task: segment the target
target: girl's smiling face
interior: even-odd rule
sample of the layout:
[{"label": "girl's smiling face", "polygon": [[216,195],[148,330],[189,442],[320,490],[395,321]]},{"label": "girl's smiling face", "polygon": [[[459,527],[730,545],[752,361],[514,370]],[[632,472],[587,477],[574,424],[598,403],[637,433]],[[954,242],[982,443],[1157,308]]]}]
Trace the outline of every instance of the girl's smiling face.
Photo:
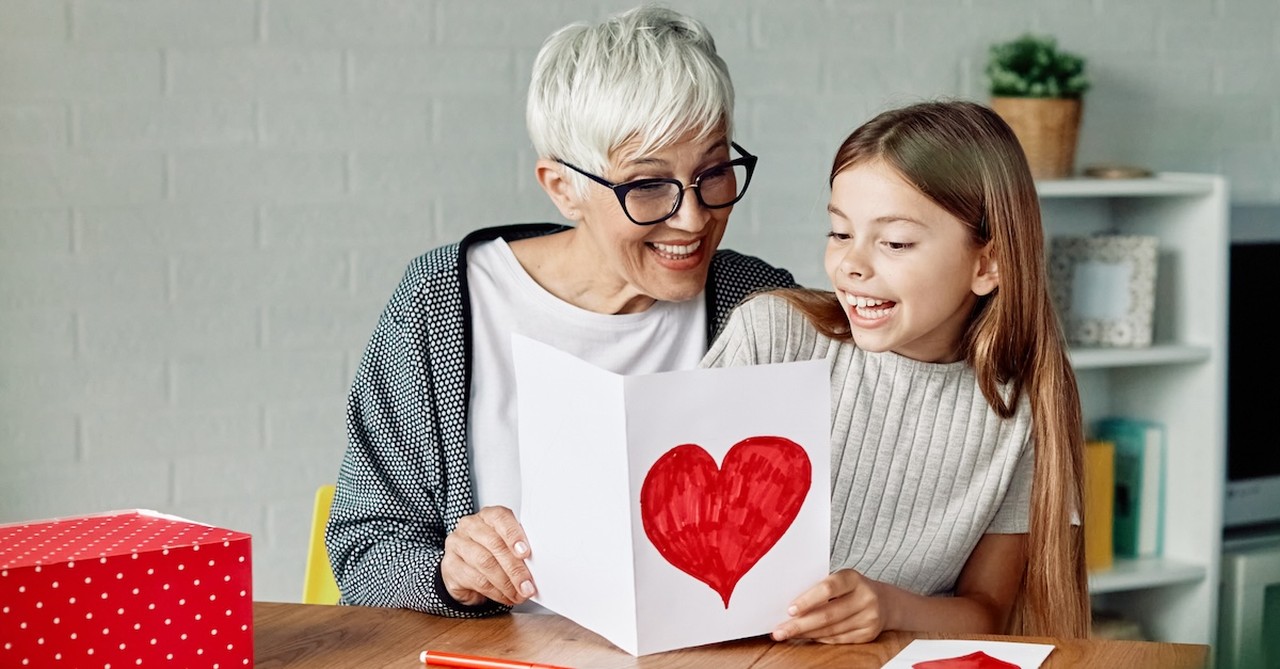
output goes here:
[{"label": "girl's smiling face", "polygon": [[889,351],[924,362],[953,362],[960,359],[960,343],[978,297],[993,292],[999,283],[997,269],[986,248],[975,244],[967,225],[926,197],[886,163],[878,160],[849,167],[834,177],[829,205],[831,228],[825,254],[825,269],[850,323],[852,336],[858,348],[875,352]]}]

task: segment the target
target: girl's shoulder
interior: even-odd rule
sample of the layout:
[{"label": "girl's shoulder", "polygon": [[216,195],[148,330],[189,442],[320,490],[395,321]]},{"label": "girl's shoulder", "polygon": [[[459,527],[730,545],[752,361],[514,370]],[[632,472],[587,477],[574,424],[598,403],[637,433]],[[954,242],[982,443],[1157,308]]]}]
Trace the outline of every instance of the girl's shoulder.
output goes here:
[{"label": "girl's shoulder", "polygon": [[784,362],[825,358],[829,351],[830,341],[819,332],[800,310],[785,297],[772,291],[753,294],[734,309],[724,330],[716,339],[704,360],[704,365],[713,367]]},{"label": "girl's shoulder", "polygon": [[757,293],[742,303],[737,310],[737,316],[742,327],[754,332],[758,338],[769,338],[776,347],[788,348],[801,344],[806,348],[819,348],[826,350],[833,342],[813,320],[812,312],[796,296],[808,292],[807,289],[784,289]]},{"label": "girl's shoulder", "polygon": [[750,295],[738,306],[737,310],[744,319],[757,323],[787,323],[793,320],[795,316],[803,316],[803,313],[797,304],[787,297],[787,294],[779,290],[765,290]]}]

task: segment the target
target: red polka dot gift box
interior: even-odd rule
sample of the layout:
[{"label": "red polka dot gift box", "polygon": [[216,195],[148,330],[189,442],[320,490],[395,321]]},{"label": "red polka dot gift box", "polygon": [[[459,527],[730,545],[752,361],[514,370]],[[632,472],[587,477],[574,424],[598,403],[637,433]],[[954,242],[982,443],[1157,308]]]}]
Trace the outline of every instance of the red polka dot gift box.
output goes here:
[{"label": "red polka dot gift box", "polygon": [[145,510],[134,510],[0,525],[0,667],[86,667],[120,669],[146,667],[227,669],[253,666],[250,535]]}]

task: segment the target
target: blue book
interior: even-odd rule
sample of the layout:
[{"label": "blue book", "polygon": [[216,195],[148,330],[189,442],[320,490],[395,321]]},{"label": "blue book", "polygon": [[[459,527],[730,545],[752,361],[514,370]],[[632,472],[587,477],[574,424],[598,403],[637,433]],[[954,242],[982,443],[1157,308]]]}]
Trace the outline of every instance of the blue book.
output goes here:
[{"label": "blue book", "polygon": [[1165,433],[1164,425],[1159,422],[1128,417],[1113,416],[1101,419],[1095,424],[1095,438],[1113,443],[1115,447],[1115,486],[1113,534],[1113,547],[1116,556],[1132,558],[1159,556],[1162,552],[1163,528]]}]

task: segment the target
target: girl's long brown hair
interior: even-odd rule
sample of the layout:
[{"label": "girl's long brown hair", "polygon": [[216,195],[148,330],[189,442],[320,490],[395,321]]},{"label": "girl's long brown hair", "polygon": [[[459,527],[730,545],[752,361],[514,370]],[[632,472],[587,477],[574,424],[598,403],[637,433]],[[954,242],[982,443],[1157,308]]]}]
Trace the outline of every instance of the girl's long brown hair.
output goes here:
[{"label": "girl's long brown hair", "polygon": [[[831,172],[831,181],[844,169],[882,159],[932,201],[968,225],[975,244],[991,243],[999,278],[999,288],[976,304],[961,344],[964,360],[973,367],[986,400],[1001,417],[1012,417],[1022,396],[1027,396],[1032,410],[1035,457],[1027,552],[1028,561],[1020,593],[1007,626],[1008,633],[1070,637],[1088,636],[1089,604],[1081,527],[1072,523],[1073,514],[1083,514],[1082,493],[1084,433],[1078,389],[1047,283],[1044,236],[1037,192],[1022,149],[1008,125],[989,108],[967,101],[939,101],[922,103],[882,113],[853,132],[838,149]],[[829,291],[793,290],[783,293],[828,337],[850,340],[849,326],[842,307]],[[1000,385],[1007,383],[1011,393],[1001,394]]]}]

